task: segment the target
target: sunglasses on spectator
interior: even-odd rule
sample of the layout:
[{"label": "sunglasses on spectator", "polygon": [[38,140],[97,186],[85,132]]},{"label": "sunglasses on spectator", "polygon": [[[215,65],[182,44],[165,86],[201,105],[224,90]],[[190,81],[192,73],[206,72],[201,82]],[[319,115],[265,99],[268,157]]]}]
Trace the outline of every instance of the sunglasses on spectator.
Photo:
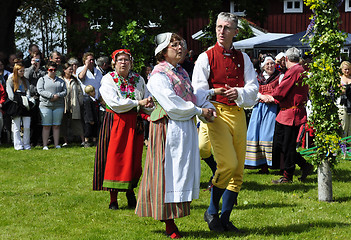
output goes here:
[{"label": "sunglasses on spectator", "polygon": [[56,69],[54,68],[49,68],[48,71],[51,72],[56,72]]}]

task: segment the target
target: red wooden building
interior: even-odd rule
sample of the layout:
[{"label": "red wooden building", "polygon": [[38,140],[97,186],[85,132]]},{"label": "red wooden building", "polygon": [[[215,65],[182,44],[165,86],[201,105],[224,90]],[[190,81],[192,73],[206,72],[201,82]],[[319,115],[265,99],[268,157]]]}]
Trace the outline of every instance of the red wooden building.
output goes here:
[{"label": "red wooden building", "polygon": [[[268,7],[268,15],[266,20],[263,26],[260,26],[265,29],[269,32],[278,33],[290,33],[294,34],[306,30],[310,22],[310,17],[312,13],[303,3],[303,0],[271,0]],[[351,0],[344,0],[339,9],[341,17],[341,30],[347,32],[351,32],[351,8],[350,6]]]}]

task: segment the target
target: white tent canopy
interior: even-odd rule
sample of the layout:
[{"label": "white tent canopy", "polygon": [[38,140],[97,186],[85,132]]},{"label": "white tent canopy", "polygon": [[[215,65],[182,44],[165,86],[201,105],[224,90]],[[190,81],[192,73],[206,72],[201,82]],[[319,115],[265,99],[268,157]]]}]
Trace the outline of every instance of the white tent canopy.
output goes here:
[{"label": "white tent canopy", "polygon": [[293,34],[274,33],[268,33],[266,34],[265,34],[257,36],[239,41],[233,43],[234,47],[239,50],[249,49],[253,49],[254,47],[254,45],[270,41],[289,36]]}]

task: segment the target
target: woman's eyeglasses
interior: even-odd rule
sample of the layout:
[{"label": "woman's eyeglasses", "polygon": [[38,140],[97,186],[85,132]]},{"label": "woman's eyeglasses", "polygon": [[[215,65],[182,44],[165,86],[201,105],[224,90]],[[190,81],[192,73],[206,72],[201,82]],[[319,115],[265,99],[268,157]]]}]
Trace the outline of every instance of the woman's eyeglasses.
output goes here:
[{"label": "woman's eyeglasses", "polygon": [[184,46],[183,42],[179,41],[174,42],[170,43],[170,46],[168,47],[173,48],[178,48],[179,46],[184,47]]}]

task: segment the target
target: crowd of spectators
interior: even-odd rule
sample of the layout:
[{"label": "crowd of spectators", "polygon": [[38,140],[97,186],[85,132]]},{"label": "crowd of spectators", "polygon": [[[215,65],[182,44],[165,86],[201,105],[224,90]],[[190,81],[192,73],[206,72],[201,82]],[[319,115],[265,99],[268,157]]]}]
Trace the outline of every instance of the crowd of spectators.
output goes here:
[{"label": "crowd of spectators", "polygon": [[[25,59],[22,52],[11,54],[7,57],[4,53],[0,53],[0,143],[14,144],[15,150],[30,149],[35,146],[42,146],[45,151],[51,143],[56,149],[74,143],[80,143],[85,147],[95,146],[98,134],[99,124],[104,116],[105,106],[98,91],[102,77],[111,70],[109,56],[101,56],[95,61],[94,53],[86,52],[81,60],[75,57],[67,58],[58,51],[51,52],[48,57],[43,56],[38,45],[30,44],[28,50],[28,54]],[[28,135],[19,134],[28,142],[20,146],[18,137],[19,129],[28,129]],[[31,103],[24,119],[23,113],[27,102]],[[88,102],[94,101],[93,108]],[[13,110],[16,106],[17,112]]]}]

